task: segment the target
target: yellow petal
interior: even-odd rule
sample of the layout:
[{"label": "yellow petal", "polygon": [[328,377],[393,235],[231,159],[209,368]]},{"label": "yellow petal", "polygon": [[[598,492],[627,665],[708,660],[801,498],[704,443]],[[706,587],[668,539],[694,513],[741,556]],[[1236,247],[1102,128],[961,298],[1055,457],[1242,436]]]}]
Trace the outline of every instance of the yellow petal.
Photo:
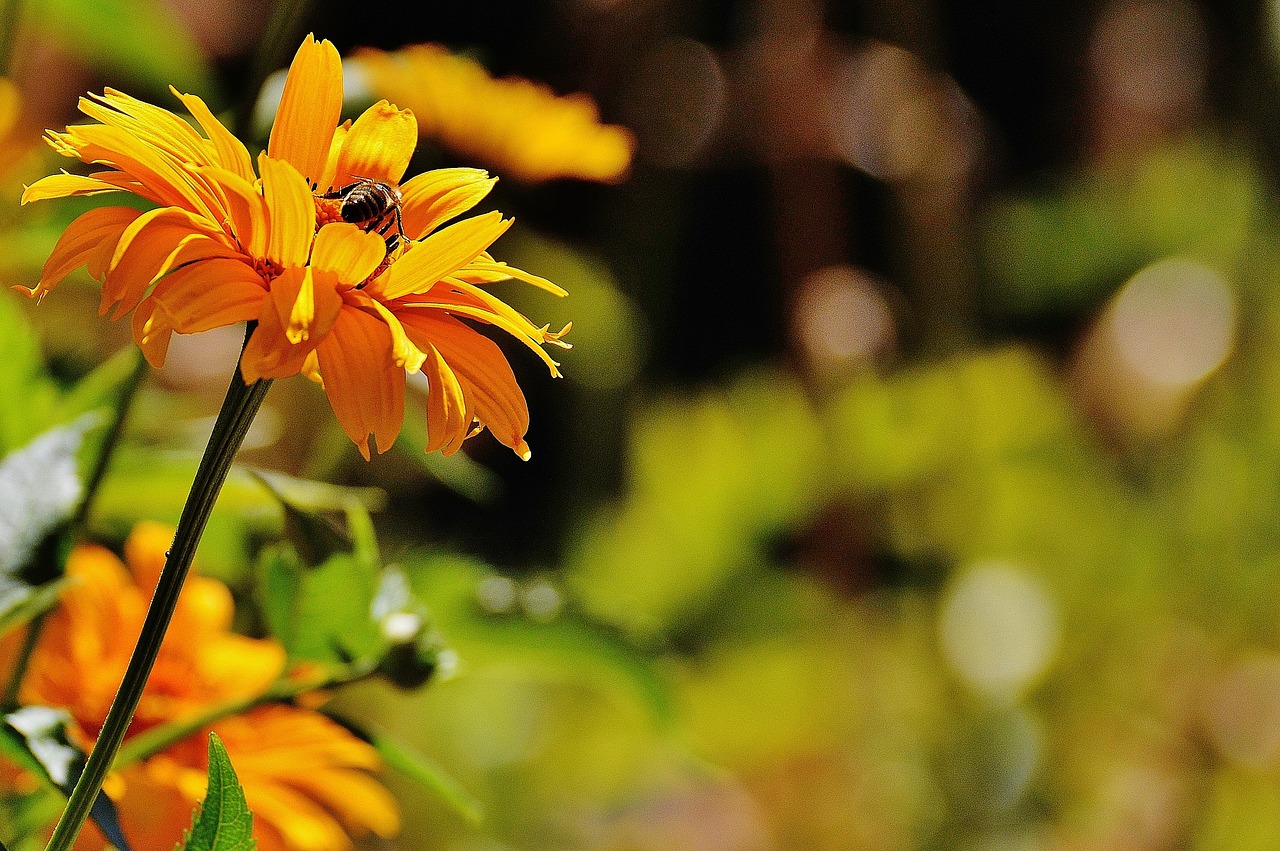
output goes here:
[{"label": "yellow petal", "polygon": [[228,130],[213,114],[202,99],[195,95],[181,93],[170,86],[170,91],[180,99],[207,134],[215,152],[217,164],[251,183],[255,178],[252,167],[252,161],[244,144]]},{"label": "yellow petal", "polygon": [[317,43],[312,35],[308,35],[297,52],[289,70],[280,103],[270,136],[267,152],[272,158],[289,162],[306,178],[314,181],[319,180],[329,154],[330,142],[341,112],[343,92],[341,60],[335,47],[327,40]]},{"label": "yellow petal", "polygon": [[467,219],[447,227],[416,243],[370,286],[376,286],[384,299],[390,300],[426,290],[441,279],[471,262],[500,236],[510,225],[512,220],[503,220],[497,211]]},{"label": "yellow petal", "polygon": [[309,267],[288,269],[272,282],[270,294],[277,313],[285,329],[285,336],[290,344],[295,345],[311,340],[317,340],[330,330],[344,302],[337,290],[337,280],[331,273]]},{"label": "yellow petal", "polygon": [[403,197],[402,216],[405,232],[411,239],[419,239],[442,224],[471,209],[487,195],[497,181],[482,170],[470,168],[434,169],[413,177],[401,187]]},{"label": "yellow petal", "polygon": [[176,269],[161,280],[150,297],[163,306],[177,332],[187,334],[198,333],[258,317],[267,292],[264,282],[254,270],[239,259],[213,258]]},{"label": "yellow petal", "polygon": [[392,357],[397,366],[410,372],[418,372],[427,356],[421,350],[410,341],[396,315],[380,302],[374,300],[370,303],[376,311],[387,324],[392,336]]},{"label": "yellow petal", "polygon": [[265,201],[270,221],[267,257],[282,268],[301,267],[307,263],[312,238],[315,232],[315,204],[309,186],[297,169],[287,162],[264,155],[259,156],[259,168],[261,173]]},{"label": "yellow petal", "polygon": [[407,167],[417,142],[417,123],[412,111],[399,109],[383,99],[367,109],[354,123],[345,136],[336,166],[334,181],[336,185],[344,185],[365,178],[385,183],[398,184]]},{"label": "yellow petal", "polygon": [[[297,345],[290,342],[285,333],[285,322],[281,320],[276,304],[272,301],[264,303],[257,325],[242,353],[240,363],[241,374],[245,382],[251,384],[261,379],[271,379],[288,377],[298,373],[310,352],[314,350],[313,340]],[[295,274],[303,274],[298,269]]]},{"label": "yellow petal", "polygon": [[41,297],[52,289],[71,272],[85,264],[106,245],[115,246],[124,230],[141,215],[140,211],[125,207],[105,207],[89,210],[73,220],[62,234],[44,265],[39,283],[33,288],[14,287],[32,297]]},{"label": "yellow petal", "polygon": [[456,375],[442,355],[429,343],[424,340],[423,345],[428,357],[422,368],[428,379],[427,418],[428,439],[425,448],[426,452],[440,451],[445,455],[451,455],[458,451],[470,433],[474,417],[467,407],[468,400]]},{"label": "yellow petal", "polygon": [[104,314],[114,305],[116,309],[112,319],[117,319],[136,306],[151,285],[170,270],[183,263],[220,256],[234,255],[235,251],[221,241],[222,232],[211,227],[207,221],[178,208],[169,207],[150,210],[139,216],[124,229],[108,266],[104,282],[100,312]]},{"label": "yellow petal", "polygon": [[200,170],[221,192],[228,218],[224,226],[235,238],[243,252],[253,259],[265,259],[269,232],[266,202],[261,192],[250,180],[246,180],[234,172],[218,167],[206,167]]},{"label": "yellow petal", "polygon": [[121,191],[119,187],[91,177],[69,174],[64,171],[58,174],[47,176],[24,188],[21,200],[22,204],[54,198],[95,195],[106,192]]},{"label": "yellow petal", "polygon": [[349,437],[355,442],[366,459],[370,458],[369,435],[374,435],[379,453],[389,450],[402,427],[405,379],[404,371],[392,361],[392,341],[388,326],[376,316],[349,306],[343,309],[338,319],[316,349],[325,390],[340,424]]},{"label": "yellow petal", "polygon": [[353,224],[342,222],[336,222],[324,226],[317,232],[312,253],[311,266],[333,272],[342,283],[353,286],[362,282],[372,274],[386,257],[386,244],[381,236],[365,231]]},{"label": "yellow petal", "polygon": [[[524,438],[529,426],[529,413],[526,401],[505,355],[497,345],[477,331],[438,311],[403,310],[398,314],[408,335],[420,347],[426,349],[428,345],[447,361],[478,419],[494,434],[495,438],[527,460],[529,450]],[[430,375],[432,364],[426,364],[422,370]],[[429,436],[435,441],[431,432],[429,415]]]}]

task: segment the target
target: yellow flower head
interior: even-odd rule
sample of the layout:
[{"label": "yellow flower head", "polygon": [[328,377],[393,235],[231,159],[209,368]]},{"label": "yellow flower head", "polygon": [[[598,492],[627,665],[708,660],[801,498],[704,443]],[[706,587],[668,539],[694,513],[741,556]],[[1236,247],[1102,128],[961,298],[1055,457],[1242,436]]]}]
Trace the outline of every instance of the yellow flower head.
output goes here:
[{"label": "yellow flower head", "polygon": [[564,296],[556,285],[495,260],[487,250],[512,222],[495,212],[446,224],[481,201],[495,182],[483,170],[450,169],[427,172],[400,184],[417,142],[415,114],[382,100],[354,121],[338,125],[343,93],[341,61],[332,43],[307,37],[291,65],[267,150],[254,161],[197,96],[175,92],[204,131],[203,135],[176,114],[112,90],[81,100],[80,109],[96,122],[46,134],[57,152],[103,168],[85,177],[61,172],[27,187],[22,201],[126,191],[157,205],[144,213],[124,205],[94,209],[74,220],[56,245],[35,288],[19,290],[41,297],[80,265],[103,284],[101,312],[117,319],[132,310],[134,338],[153,365],[163,364],[172,332],[194,333],[250,319],[258,323],[239,363],[245,382],[304,373],[323,384],[340,424],[368,459],[370,434],[381,452],[392,446],[403,419],[405,372],[423,370],[429,380],[427,449],[451,453],[482,427],[527,459],[528,406],[501,349],[473,328],[474,323],[498,327],[533,349],[558,376],[558,364],[541,348],[545,343],[567,347],[559,333],[536,325],[483,288],[489,283],[515,278]]},{"label": "yellow flower head", "polygon": [[621,180],[629,170],[635,139],[625,127],[601,124],[596,104],[583,93],[559,97],[546,87],[521,78],[493,79],[479,63],[434,44],[420,44],[392,53],[371,49],[358,50],[349,62],[365,76],[374,95],[389,97],[415,110],[423,137],[435,139],[450,150],[526,182],[535,183],[564,177],[606,182]]},{"label": "yellow flower head", "polygon": [[[351,847],[350,834],[393,835],[399,828],[398,810],[390,794],[367,773],[380,767],[374,749],[319,713],[291,706],[269,704],[212,725],[227,748],[253,813],[255,835],[262,851],[342,851]],[[20,693],[24,703],[67,707],[86,747],[96,738],[140,631],[146,608],[173,534],[173,529],[147,522],[136,527],[125,546],[127,566],[105,548],[82,544],[72,552],[66,568],[71,581],[42,631]],[[194,574],[189,577],[128,735],[197,714],[215,705],[260,694],[282,674],[286,655],[276,642],[247,638],[230,632],[234,604],[226,585]],[[115,776],[107,787],[120,813],[123,829],[134,848],[173,848],[190,822],[192,809],[205,793],[207,735],[197,734]],[[105,843],[96,830],[86,830],[78,847],[100,849]]]}]

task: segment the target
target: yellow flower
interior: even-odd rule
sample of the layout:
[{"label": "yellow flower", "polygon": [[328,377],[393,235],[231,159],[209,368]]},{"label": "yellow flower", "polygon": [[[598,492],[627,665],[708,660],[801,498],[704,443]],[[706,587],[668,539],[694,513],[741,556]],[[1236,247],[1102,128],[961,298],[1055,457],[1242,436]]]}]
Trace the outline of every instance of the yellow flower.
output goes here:
[{"label": "yellow flower", "polygon": [[[449,169],[427,172],[399,185],[417,142],[415,114],[382,100],[354,121],[337,126],[342,104],[342,66],[334,45],[307,37],[292,62],[268,146],[254,165],[245,146],[224,128],[199,97],[176,92],[206,135],[173,113],[113,90],[81,100],[80,109],[96,122],[46,134],[57,152],[104,168],[85,177],[62,172],[28,186],[22,201],[126,191],[157,205],[144,213],[123,205],[90,210],[71,223],[52,253],[35,288],[21,290],[39,298],[82,264],[103,284],[101,311],[117,319],[132,310],[134,338],[154,366],[162,365],[172,332],[194,333],[246,320],[258,322],[239,365],[246,382],[304,373],[322,383],[341,425],[367,459],[372,434],[381,453],[391,447],[403,422],[405,371],[424,370],[429,380],[428,449],[451,453],[480,428],[488,427],[497,439],[527,459],[528,407],[502,352],[468,322],[498,327],[536,351],[556,376],[558,367],[541,346],[562,345],[561,334],[536,325],[482,288],[486,283],[515,278],[564,296],[552,283],[497,261],[487,251],[511,223],[496,212],[445,224],[481,202],[494,183],[483,170]],[[402,197],[399,215],[344,222],[344,188],[382,183],[391,198]]]},{"label": "yellow flower", "polygon": [[521,78],[493,79],[476,61],[453,54],[438,44],[419,44],[391,53],[370,49],[359,49],[348,62],[367,77],[371,91],[414,109],[424,138],[437,139],[446,148],[531,184],[563,177],[609,182],[621,180],[629,169],[634,143],[633,135],[624,127],[601,124],[597,108],[591,98],[580,93],[558,98],[549,88]]},{"label": "yellow flower", "polygon": [[[374,749],[320,713],[285,705],[267,705],[213,724],[229,753],[254,815],[254,831],[262,851],[342,851],[351,847],[351,834],[393,835],[399,828],[398,810],[390,794],[367,773],[380,767]],[[72,581],[43,629],[20,693],[24,703],[67,707],[86,747],[96,738],[139,633],[147,605],[172,536],[172,528],[148,523],[137,526],[124,546],[127,566],[105,548],[81,544],[70,556],[66,571]],[[247,638],[230,632],[234,604],[227,588],[212,578],[190,575],[128,735],[185,718],[222,702],[259,695],[282,674],[284,651],[273,641]],[[124,831],[134,848],[172,848],[189,825],[194,805],[205,796],[207,734],[198,734],[112,777],[106,787],[118,806]],[[106,842],[96,830],[85,830],[78,849],[102,849]]]}]

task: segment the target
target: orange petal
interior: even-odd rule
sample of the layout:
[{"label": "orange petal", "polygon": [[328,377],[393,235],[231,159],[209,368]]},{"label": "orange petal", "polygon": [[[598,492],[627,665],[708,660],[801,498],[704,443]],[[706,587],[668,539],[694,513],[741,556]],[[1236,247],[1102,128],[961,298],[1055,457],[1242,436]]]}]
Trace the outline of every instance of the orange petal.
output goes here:
[{"label": "orange petal", "polygon": [[239,259],[214,258],[185,266],[172,272],[160,281],[150,298],[163,305],[177,332],[187,334],[199,333],[219,327],[258,318],[267,290],[260,275]]},{"label": "orange petal", "polygon": [[240,363],[241,374],[246,383],[251,384],[260,379],[289,377],[298,373],[310,352],[314,350],[314,340],[298,345],[292,344],[286,336],[285,326],[274,303],[267,300],[263,306],[257,325],[242,353]]},{"label": "orange petal", "polygon": [[470,432],[474,417],[467,408],[467,398],[455,373],[434,346],[424,340],[420,343],[427,354],[427,359],[423,366],[423,373],[428,379],[427,419],[428,439],[425,451],[430,452],[440,450],[446,455],[452,455],[459,449]]},{"label": "orange petal", "polygon": [[401,187],[403,199],[402,216],[405,233],[410,239],[419,239],[447,221],[470,210],[488,194],[498,179],[489,177],[486,171],[470,168],[434,169],[413,177]]},{"label": "orange petal", "polygon": [[345,222],[336,222],[324,226],[317,232],[311,258],[311,265],[315,268],[329,271],[336,275],[342,283],[353,286],[362,282],[372,274],[386,257],[386,244],[381,236],[365,231],[353,224]]},{"label": "orange petal", "polygon": [[274,159],[263,154],[259,158],[259,168],[261,173],[265,200],[270,222],[267,257],[283,268],[300,267],[307,263],[312,238],[315,232],[315,203],[308,184],[296,168],[286,161]]},{"label": "orange petal", "polygon": [[167,358],[167,352],[173,331],[172,324],[162,305],[151,299],[144,299],[134,311],[131,319],[132,333],[135,341],[149,364],[156,369],[162,368]]},{"label": "orange petal", "polygon": [[352,125],[346,135],[337,161],[334,180],[336,185],[345,185],[363,178],[391,184],[398,184],[407,167],[417,142],[417,123],[412,111],[399,109],[383,99],[367,109]]},{"label": "orange petal", "polygon": [[[115,304],[113,319],[117,319],[136,306],[151,285],[167,272],[180,264],[200,259],[234,255],[235,251],[221,242],[222,230],[214,231],[206,220],[178,208],[169,207],[155,209],[142,214],[125,228],[114,251],[105,276],[100,312],[105,314]],[[211,238],[215,232],[220,239]]]},{"label": "orange petal", "polygon": [[221,167],[234,173],[250,183],[255,179],[252,167],[252,161],[244,144],[229,131],[213,114],[202,99],[195,95],[181,93],[171,86],[170,91],[180,99],[207,134],[215,152],[217,162]]},{"label": "orange petal", "polygon": [[374,315],[349,305],[342,310],[338,320],[316,349],[326,392],[341,426],[358,447],[366,459],[370,458],[369,437],[373,433],[379,453],[385,452],[392,446],[402,425],[405,381],[404,372],[392,362],[392,340],[387,325]]},{"label": "orange petal", "polygon": [[69,174],[64,171],[58,174],[47,176],[24,188],[21,200],[22,204],[55,198],[93,195],[106,192],[121,191],[119,187],[91,177]]},{"label": "orange petal", "polygon": [[343,95],[341,60],[335,47],[327,39],[318,43],[310,33],[298,50],[288,72],[281,100],[270,136],[267,153],[274,159],[287,161],[309,180],[319,180],[329,154],[330,142],[341,112]]},{"label": "orange petal", "polygon": [[271,297],[289,343],[294,346],[312,339],[311,347],[330,330],[342,307],[343,300],[337,289],[338,282],[332,273],[308,266],[301,268],[289,268],[271,283]]},{"label": "orange petal", "polygon": [[218,167],[206,167],[200,170],[221,192],[229,219],[226,225],[239,244],[240,248],[250,257],[256,259],[265,259],[269,231],[266,204],[262,194],[252,181],[257,178],[244,179],[234,172]]},{"label": "orange petal", "polygon": [[42,296],[52,289],[71,272],[90,261],[95,254],[101,252],[104,244],[114,247],[124,230],[141,215],[140,211],[126,207],[103,207],[87,211],[71,222],[61,236],[44,265],[39,283],[33,288],[14,287],[32,297]]},{"label": "orange petal", "polygon": [[411,342],[395,314],[380,302],[373,300],[370,304],[388,326],[392,336],[392,354],[393,360],[397,366],[410,372],[418,372],[427,356]]},{"label": "orange petal", "polygon": [[511,224],[513,220],[503,220],[500,213],[495,211],[453,224],[414,244],[411,250],[407,251],[382,275],[371,285],[377,287],[383,299],[390,300],[426,290],[441,279],[471,262],[493,243]]},{"label": "orange petal", "polygon": [[435,311],[405,310],[398,313],[406,332],[421,348],[428,343],[447,360],[467,396],[476,416],[494,435],[499,441],[527,460],[529,449],[523,438],[529,426],[529,413],[526,401],[504,353],[493,341],[459,321]]}]

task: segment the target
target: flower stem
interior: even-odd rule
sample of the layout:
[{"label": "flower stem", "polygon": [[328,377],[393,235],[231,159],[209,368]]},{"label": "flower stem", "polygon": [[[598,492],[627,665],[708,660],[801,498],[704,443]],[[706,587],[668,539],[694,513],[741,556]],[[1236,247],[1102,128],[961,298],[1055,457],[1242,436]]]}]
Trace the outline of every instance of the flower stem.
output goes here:
[{"label": "flower stem", "polygon": [[137,644],[97,740],[49,842],[46,851],[67,851],[74,843],[83,825],[120,748],[155,661],[201,536],[233,460],[270,386],[270,381],[259,381],[252,385],[245,384],[237,367],[186,501]]}]

